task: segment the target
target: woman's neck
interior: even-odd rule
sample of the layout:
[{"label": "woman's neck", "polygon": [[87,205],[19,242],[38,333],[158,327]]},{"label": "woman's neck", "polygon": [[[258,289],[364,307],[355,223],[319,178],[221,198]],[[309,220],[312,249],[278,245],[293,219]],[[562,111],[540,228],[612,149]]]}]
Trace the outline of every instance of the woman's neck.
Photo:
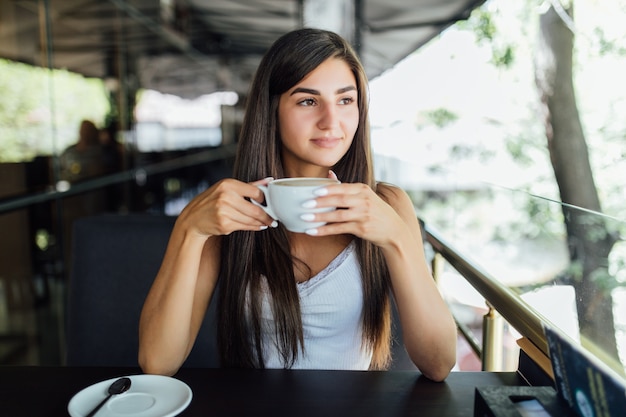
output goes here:
[{"label": "woman's neck", "polygon": [[318,274],[321,271],[347,247],[354,238],[352,235],[338,235],[319,237],[298,233],[287,232],[289,241],[290,250],[293,257],[306,265],[304,269],[297,261],[293,264],[297,282],[303,282]]}]

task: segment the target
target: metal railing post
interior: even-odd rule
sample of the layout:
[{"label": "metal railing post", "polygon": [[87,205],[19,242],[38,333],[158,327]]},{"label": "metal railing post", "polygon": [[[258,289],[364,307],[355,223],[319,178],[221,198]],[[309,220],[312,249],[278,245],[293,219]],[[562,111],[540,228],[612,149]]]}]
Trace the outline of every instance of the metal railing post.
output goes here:
[{"label": "metal railing post", "polygon": [[487,303],[488,311],[483,317],[483,334],[482,367],[483,371],[500,371],[503,363],[503,321],[502,317],[491,304]]},{"label": "metal railing post", "polygon": [[441,275],[444,264],[444,260],[443,256],[439,253],[435,253],[431,262],[431,266],[432,274],[434,280],[438,285]]},{"label": "metal railing post", "polygon": [[542,324],[548,321],[535,311],[515,293],[510,289],[485,272],[477,265],[466,257],[464,257],[448,243],[433,229],[425,224],[427,240],[435,252],[442,255],[444,259],[470,283],[493,307],[499,315],[522,335],[526,337],[540,350],[548,356],[548,347],[543,330]]}]

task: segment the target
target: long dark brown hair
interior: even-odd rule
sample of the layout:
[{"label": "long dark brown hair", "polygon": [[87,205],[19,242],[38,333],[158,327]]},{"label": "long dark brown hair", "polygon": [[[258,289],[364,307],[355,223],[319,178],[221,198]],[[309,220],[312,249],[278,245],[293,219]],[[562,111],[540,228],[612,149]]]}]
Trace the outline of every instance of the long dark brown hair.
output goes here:
[{"label": "long dark brown hair", "polygon": [[[299,82],[328,58],[339,58],[346,62],[355,76],[358,92],[359,122],[351,147],[333,169],[343,183],[364,183],[375,189],[369,133],[367,80],[364,70],[351,46],[337,34],[319,29],[301,29],[285,34],[276,41],[261,61],[250,90],[234,167],[234,177],[247,183],[269,176],[276,178],[284,178],[278,122],[278,105],[280,96]],[[294,262],[300,262],[292,257],[286,230],[281,226],[260,232],[239,231],[223,237],[222,244],[218,317],[218,345],[223,366],[264,368],[264,362],[260,319],[261,307],[261,276],[265,276],[276,327],[277,345],[285,367],[291,367],[304,344],[299,299],[294,272]],[[364,305],[362,320],[363,346],[373,352],[370,369],[385,369],[390,361],[390,323],[389,274],[381,252],[375,245],[361,239],[355,239],[363,279]]]}]

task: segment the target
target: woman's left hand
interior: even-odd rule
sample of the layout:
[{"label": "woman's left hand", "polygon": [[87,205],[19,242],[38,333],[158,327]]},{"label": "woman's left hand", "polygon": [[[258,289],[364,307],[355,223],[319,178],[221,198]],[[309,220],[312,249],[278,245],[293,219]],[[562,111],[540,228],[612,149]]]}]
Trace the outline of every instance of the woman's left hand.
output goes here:
[{"label": "woman's left hand", "polygon": [[327,224],[318,228],[308,230],[307,234],[318,236],[345,234],[352,234],[382,247],[388,244],[394,235],[406,229],[406,224],[393,208],[388,204],[367,185],[359,183],[342,183],[340,184],[327,186],[318,190],[319,197],[307,203],[316,207],[338,207],[334,211],[316,214],[309,220],[327,222]]}]

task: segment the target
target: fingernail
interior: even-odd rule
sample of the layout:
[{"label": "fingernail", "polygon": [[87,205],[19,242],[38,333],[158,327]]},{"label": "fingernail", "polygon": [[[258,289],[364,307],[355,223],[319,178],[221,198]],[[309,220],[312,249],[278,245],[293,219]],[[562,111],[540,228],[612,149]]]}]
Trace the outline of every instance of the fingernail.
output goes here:
[{"label": "fingernail", "polygon": [[300,218],[301,220],[306,221],[311,221],[315,220],[315,215],[311,213],[305,213],[300,216]]},{"label": "fingernail", "polygon": [[260,230],[266,230],[268,227],[269,226],[263,225],[261,227],[260,225]]},{"label": "fingernail", "polygon": [[314,236],[318,234],[318,229],[314,228],[312,229],[308,229],[304,232],[308,235]]},{"label": "fingernail", "polygon": [[316,207],[317,203],[315,200],[308,200],[303,203],[302,203],[301,207],[304,208],[312,208]]},{"label": "fingernail", "polygon": [[328,190],[324,187],[316,189],[313,192],[314,195],[319,196],[324,196],[328,194]]},{"label": "fingernail", "polygon": [[273,228],[277,228],[278,227],[278,223],[275,219],[271,224],[272,229]]}]

